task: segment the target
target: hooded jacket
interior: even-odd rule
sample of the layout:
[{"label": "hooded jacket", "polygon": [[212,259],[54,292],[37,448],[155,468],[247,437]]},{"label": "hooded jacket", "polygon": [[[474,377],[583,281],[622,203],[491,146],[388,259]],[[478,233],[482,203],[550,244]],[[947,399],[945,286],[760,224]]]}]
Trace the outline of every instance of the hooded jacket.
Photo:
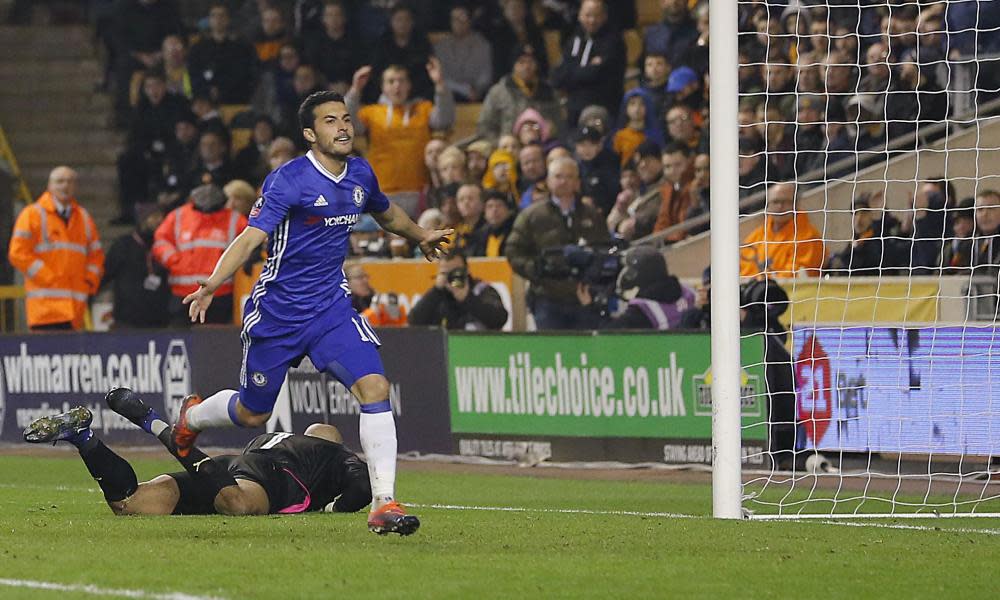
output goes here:
[{"label": "hooded jacket", "polygon": [[562,63],[553,71],[552,80],[554,85],[568,93],[567,111],[569,123],[575,123],[582,109],[591,104],[599,104],[612,113],[617,109],[622,96],[625,67],[627,62],[624,41],[621,33],[607,23],[593,35],[588,34],[579,25],[564,47]]},{"label": "hooded jacket", "polygon": [[[614,136],[613,149],[620,157],[620,164],[624,166],[632,157],[636,149],[643,141],[648,140],[655,143],[662,149],[665,145],[665,135],[659,117],[659,109],[652,94],[643,88],[638,87],[630,90],[623,97],[619,111],[616,132]],[[640,136],[628,135],[635,130],[628,129],[629,121],[626,108],[629,101],[636,96],[642,98],[645,108],[645,120],[643,129]]]},{"label": "hooded jacket", "polygon": [[385,95],[380,96],[378,103],[358,107],[359,99],[350,91],[344,99],[349,109],[355,116],[355,135],[368,135],[369,143],[368,159],[377,177],[382,191],[388,194],[405,191],[418,192],[428,183],[428,176],[423,161],[424,148],[431,138],[431,131],[450,128],[455,119],[455,106],[451,91],[434,94],[434,103],[418,98],[411,99],[400,105],[393,105]]}]

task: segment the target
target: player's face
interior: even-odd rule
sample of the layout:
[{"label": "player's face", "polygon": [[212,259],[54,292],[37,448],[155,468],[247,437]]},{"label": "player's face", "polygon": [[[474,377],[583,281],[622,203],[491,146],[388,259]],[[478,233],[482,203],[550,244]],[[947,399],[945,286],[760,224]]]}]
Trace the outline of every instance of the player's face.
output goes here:
[{"label": "player's face", "polygon": [[313,108],[315,118],[313,128],[303,130],[303,134],[306,140],[317,147],[320,152],[336,157],[345,157],[353,151],[354,128],[349,111],[343,102],[328,102]]}]

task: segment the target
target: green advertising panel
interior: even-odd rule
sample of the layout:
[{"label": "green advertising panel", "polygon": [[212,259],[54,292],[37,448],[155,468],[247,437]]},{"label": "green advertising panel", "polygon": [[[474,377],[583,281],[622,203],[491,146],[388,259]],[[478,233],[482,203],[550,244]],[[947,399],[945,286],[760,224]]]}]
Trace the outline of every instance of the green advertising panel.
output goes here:
[{"label": "green advertising panel", "polygon": [[[653,335],[635,334],[563,335],[513,335],[453,334],[448,336],[449,378],[452,432],[475,433],[588,437],[622,437],[676,439],[711,439],[711,400],[710,335],[699,333],[665,333]],[[762,343],[757,336],[742,341],[742,364],[757,365],[742,370],[743,440],[763,440],[766,436]]]}]

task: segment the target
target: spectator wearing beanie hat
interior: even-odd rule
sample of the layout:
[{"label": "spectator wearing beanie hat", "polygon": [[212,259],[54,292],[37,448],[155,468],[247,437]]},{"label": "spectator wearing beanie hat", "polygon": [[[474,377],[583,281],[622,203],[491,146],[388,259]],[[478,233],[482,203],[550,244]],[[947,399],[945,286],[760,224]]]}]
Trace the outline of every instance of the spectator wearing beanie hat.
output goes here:
[{"label": "spectator wearing beanie hat", "polygon": [[519,115],[514,124],[512,130],[513,135],[517,138],[520,145],[522,147],[532,144],[539,144],[543,145],[550,140],[552,127],[538,111],[532,108],[527,108]]}]

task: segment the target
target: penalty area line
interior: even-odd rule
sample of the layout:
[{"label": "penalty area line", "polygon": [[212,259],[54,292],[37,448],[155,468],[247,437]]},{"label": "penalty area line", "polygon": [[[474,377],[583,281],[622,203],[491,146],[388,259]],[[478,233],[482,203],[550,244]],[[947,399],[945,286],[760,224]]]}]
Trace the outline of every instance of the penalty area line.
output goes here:
[{"label": "penalty area line", "polygon": [[218,597],[193,595],[179,592],[157,593],[143,590],[103,588],[95,585],[87,584],[65,584],[52,582],[18,579],[0,578],[0,586],[62,592],[79,593],[100,596],[134,598],[149,600],[225,600]]},{"label": "penalty area line", "polygon": [[533,513],[574,514],[609,516],[627,516],[673,518],[703,518],[698,516],[678,513],[602,510],[580,509],[537,508],[521,507],[487,506],[440,504],[407,504],[412,507],[442,510],[498,512]]}]

